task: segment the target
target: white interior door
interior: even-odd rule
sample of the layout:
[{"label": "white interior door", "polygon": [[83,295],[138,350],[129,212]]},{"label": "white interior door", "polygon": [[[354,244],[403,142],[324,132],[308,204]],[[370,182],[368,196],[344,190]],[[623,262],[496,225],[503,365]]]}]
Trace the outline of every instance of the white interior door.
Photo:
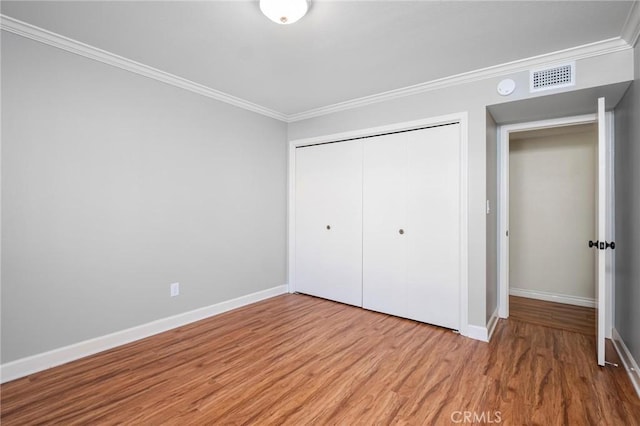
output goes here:
[{"label": "white interior door", "polygon": [[370,138],[364,141],[363,158],[363,307],[369,309],[394,315],[406,317],[408,295],[407,290],[407,247],[406,236],[414,231],[406,226],[407,180],[407,132]]},{"label": "white interior door", "polygon": [[611,262],[611,256],[606,256],[606,250],[610,248],[611,236],[607,234],[610,229],[607,222],[610,218],[607,214],[608,203],[607,196],[608,175],[607,171],[608,153],[608,133],[605,106],[605,98],[598,98],[598,162],[597,185],[597,232],[598,244],[596,248],[596,324],[597,360],[599,365],[605,366],[605,344],[606,332],[605,327],[607,310],[606,297],[606,284],[607,270],[613,267],[607,262]]},{"label": "white interior door", "polygon": [[454,124],[426,129],[407,133],[408,141],[408,189],[407,212],[408,275],[407,290],[409,295],[407,316],[412,319],[458,330],[460,325],[460,225],[461,205],[460,124]]},{"label": "white interior door", "polygon": [[295,248],[295,285],[296,291],[362,307],[362,142],[358,140],[296,148],[295,207]]}]

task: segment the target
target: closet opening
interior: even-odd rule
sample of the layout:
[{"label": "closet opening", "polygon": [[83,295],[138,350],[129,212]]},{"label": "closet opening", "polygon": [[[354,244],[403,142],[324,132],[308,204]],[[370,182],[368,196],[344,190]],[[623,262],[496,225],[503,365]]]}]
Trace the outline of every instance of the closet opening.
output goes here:
[{"label": "closet opening", "polygon": [[514,132],[509,134],[509,301],[511,318],[593,336],[595,332],[596,277],[593,250],[587,243],[596,234],[598,143],[598,128],[595,122]]},{"label": "closet opening", "polygon": [[508,318],[516,308],[515,317],[525,315],[532,321],[546,325],[595,336],[597,364],[604,367],[606,339],[612,336],[615,232],[613,218],[615,213],[613,148],[614,144],[613,113],[606,111],[606,100],[602,97],[597,100],[597,113],[585,115],[503,125],[498,131],[499,159],[499,192],[498,237],[499,249],[498,310],[500,318]]}]

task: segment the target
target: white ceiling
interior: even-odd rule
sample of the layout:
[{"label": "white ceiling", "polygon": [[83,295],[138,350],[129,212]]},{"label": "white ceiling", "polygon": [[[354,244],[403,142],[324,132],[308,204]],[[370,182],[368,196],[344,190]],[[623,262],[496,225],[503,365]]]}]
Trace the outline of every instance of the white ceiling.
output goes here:
[{"label": "white ceiling", "polygon": [[257,1],[231,1],[69,1],[1,1],[1,12],[6,15],[176,75],[287,115],[299,113],[354,99],[516,60],[620,36],[632,4],[626,1],[472,1],[312,1],[308,15],[294,25],[280,26],[261,15]]}]

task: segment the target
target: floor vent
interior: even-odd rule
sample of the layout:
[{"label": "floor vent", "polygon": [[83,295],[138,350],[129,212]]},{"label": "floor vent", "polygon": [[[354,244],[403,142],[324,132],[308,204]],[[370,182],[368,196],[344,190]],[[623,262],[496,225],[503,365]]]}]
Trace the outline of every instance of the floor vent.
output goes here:
[{"label": "floor vent", "polygon": [[559,88],[575,85],[575,63],[569,63],[542,69],[532,70],[530,73],[530,91],[534,92]]}]

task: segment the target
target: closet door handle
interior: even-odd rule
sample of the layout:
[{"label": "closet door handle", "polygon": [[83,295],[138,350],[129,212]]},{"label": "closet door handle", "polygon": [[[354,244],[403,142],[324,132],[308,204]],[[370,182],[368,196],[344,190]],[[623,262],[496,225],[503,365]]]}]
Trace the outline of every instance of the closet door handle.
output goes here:
[{"label": "closet door handle", "polygon": [[403,230],[405,229],[400,229],[399,232],[400,235],[403,235],[405,231]]},{"label": "closet door handle", "polygon": [[331,228],[330,224],[329,226],[328,224],[326,227],[327,230],[330,230]]}]

